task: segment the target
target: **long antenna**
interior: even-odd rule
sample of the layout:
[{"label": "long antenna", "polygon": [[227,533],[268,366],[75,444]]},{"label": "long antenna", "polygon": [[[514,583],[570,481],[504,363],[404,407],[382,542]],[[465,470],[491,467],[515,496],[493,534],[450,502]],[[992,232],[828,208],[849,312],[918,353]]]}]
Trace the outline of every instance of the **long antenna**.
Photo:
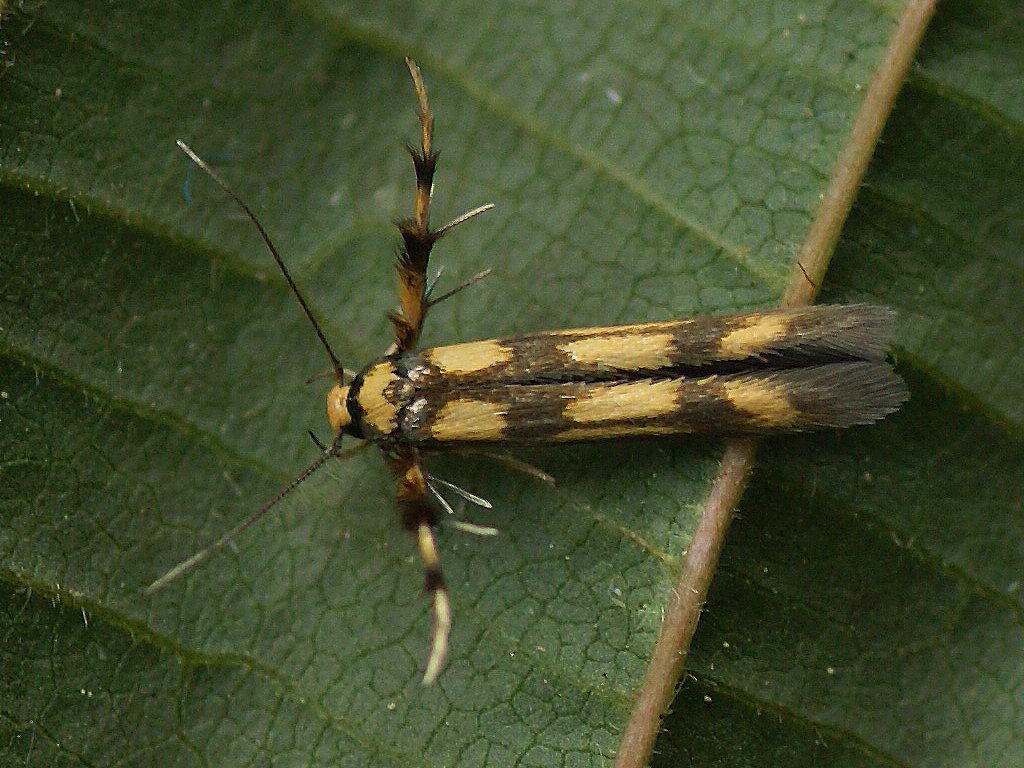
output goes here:
[{"label": "long antenna", "polygon": [[[258,511],[231,529],[213,543],[180,562],[146,588],[146,594],[152,594],[192,569],[222,549],[231,541],[258,521],[299,485],[310,477],[331,457],[345,458],[365,448],[370,443],[362,443],[346,451],[341,451],[343,434],[339,433],[329,447],[321,445],[322,454]],[[242,209],[256,227],[317,334],[331,361],[335,376],[340,384],[344,379],[344,369],[331,347],[305,298],[295,282],[272,241],[261,223],[246,203],[183,141],[177,140],[177,144],[190,159],[222,188]]]},{"label": "long antenna", "polygon": [[259,220],[246,203],[221,179],[219,175],[186,144],[180,140],[176,140],[177,145],[239,205],[253,223],[259,232],[291,289],[314,328],[331,361],[338,383],[344,382],[344,370],[340,361],[333,351],[304,296],[295,282],[275,246]]},{"label": "long antenna", "polygon": [[198,551],[176,565],[144,589],[146,594],[152,594],[197,566],[222,549],[231,541],[259,520],[299,485],[310,477],[329,459],[336,456],[342,460],[370,446],[370,442],[363,442],[345,451],[339,451],[343,435],[339,434],[331,445],[325,449],[322,455],[297,476],[281,491],[258,511],[234,527],[210,545]]}]

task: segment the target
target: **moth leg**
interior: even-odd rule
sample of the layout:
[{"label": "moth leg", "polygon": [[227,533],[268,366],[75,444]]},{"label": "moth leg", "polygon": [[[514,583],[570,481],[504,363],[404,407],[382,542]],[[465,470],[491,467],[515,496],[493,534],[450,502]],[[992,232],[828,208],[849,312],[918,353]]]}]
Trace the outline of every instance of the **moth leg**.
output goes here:
[{"label": "moth leg", "polygon": [[453,619],[450,601],[446,587],[434,530],[439,521],[438,509],[434,502],[428,476],[415,449],[403,449],[386,455],[392,470],[399,481],[398,498],[402,506],[404,528],[415,533],[424,569],[424,589],[432,597],[434,612],[434,625],[423,680],[423,685],[431,685],[436,681],[442,670],[448,653],[449,639]]},{"label": "moth leg", "polygon": [[556,482],[554,477],[535,466],[505,453],[496,453],[488,451],[471,449],[462,449],[452,452],[464,456],[476,456],[488,459],[533,477],[541,482],[554,487]]},{"label": "moth leg", "polygon": [[411,59],[406,59],[418,98],[418,114],[422,131],[420,148],[407,147],[413,161],[416,178],[415,217],[397,222],[402,238],[396,266],[400,283],[401,312],[388,315],[395,329],[397,350],[404,351],[414,349],[418,341],[429,305],[427,298],[427,269],[431,250],[441,233],[430,228],[429,220],[431,196],[438,155],[434,147],[434,118],[426,86],[419,68]]},{"label": "moth leg", "polygon": [[422,683],[429,686],[437,680],[444,666],[448,653],[450,632],[452,625],[452,613],[449,597],[444,582],[442,567],[433,528],[428,523],[420,523],[417,532],[418,543],[425,570],[426,590],[433,595],[434,613],[434,626]]},{"label": "moth leg", "polygon": [[499,535],[499,530],[491,526],[480,525],[455,518],[455,511],[436,486],[442,485],[456,493],[464,499],[484,508],[491,509],[492,505],[485,499],[469,492],[454,484],[431,475],[428,479],[428,486],[433,497],[448,514],[447,524],[456,529],[468,533],[484,537],[491,537]]},{"label": "moth leg", "polygon": [[[491,274],[493,268],[489,268],[476,274],[454,288],[437,297],[432,296],[432,290],[436,282],[432,283],[428,289],[426,295],[428,308],[440,303],[467,288]],[[439,272],[438,277],[441,277]]]},{"label": "moth leg", "polygon": [[[489,501],[466,490],[455,484],[435,476],[429,476],[428,479],[431,489],[439,500],[443,501],[443,498],[434,486],[436,484],[446,487],[474,505],[487,509],[492,509],[493,505]],[[443,506],[448,506],[445,501]]]},{"label": "moth leg", "polygon": [[396,222],[402,237],[396,265],[400,284],[400,311],[388,315],[394,327],[396,350],[405,352],[415,348],[419,340],[427,312],[431,306],[480,279],[483,274],[474,277],[461,286],[437,299],[430,300],[427,273],[429,258],[434,244],[452,228],[494,206],[487,204],[466,213],[436,231],[430,227],[430,206],[438,155],[434,147],[434,117],[426,85],[419,67],[410,59],[406,59],[418,99],[417,113],[421,127],[420,148],[407,147],[413,161],[416,179],[415,217]]}]

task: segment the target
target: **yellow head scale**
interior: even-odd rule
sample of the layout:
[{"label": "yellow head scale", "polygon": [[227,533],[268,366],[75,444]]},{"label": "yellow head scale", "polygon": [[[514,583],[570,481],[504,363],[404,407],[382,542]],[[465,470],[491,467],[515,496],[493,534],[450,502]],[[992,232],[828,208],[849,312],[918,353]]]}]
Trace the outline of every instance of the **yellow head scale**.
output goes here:
[{"label": "yellow head scale", "polygon": [[351,422],[351,418],[346,403],[349,390],[349,385],[336,385],[329,392],[327,398],[327,413],[329,421],[336,434],[340,434]]}]

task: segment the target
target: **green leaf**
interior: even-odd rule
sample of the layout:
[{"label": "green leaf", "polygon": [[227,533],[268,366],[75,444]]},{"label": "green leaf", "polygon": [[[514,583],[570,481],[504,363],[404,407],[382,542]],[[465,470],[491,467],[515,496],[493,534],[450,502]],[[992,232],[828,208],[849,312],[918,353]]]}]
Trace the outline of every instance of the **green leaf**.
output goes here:
[{"label": "green leaf", "polygon": [[[435,689],[418,685],[431,623],[413,540],[398,525],[390,476],[372,451],[329,467],[203,567],[149,598],[144,585],[260,507],[318,454],[305,432],[326,436],[322,382],[304,383],[328,364],[253,227],[173,146],[180,137],[209,159],[256,211],[298,277],[345,365],[358,369],[391,343],[384,313],[396,304],[393,219],[411,211],[412,171],[401,144],[417,139],[414,96],[401,57],[410,54],[423,66],[438,119],[437,222],[489,201],[497,208],[452,232],[435,251],[447,286],[490,266],[496,273],[431,312],[427,346],[548,328],[657,319],[775,304],[900,8],[858,5],[708,3],[707,7],[406,4],[65,4],[19,5],[3,20],[0,81],[0,572],[3,592],[0,754],[7,765],[607,765],[613,755],[722,446],[719,440],[683,440],[517,452],[559,479],[555,490],[485,459],[438,459],[431,469],[494,503],[471,519],[502,529],[495,540],[445,530],[441,548],[455,609],[452,660]],[[1024,470],[1020,188],[1024,18],[1011,2],[970,8],[943,7],[899,104],[825,283],[826,300],[874,300],[900,309],[899,360],[913,400],[879,426],[768,443],[726,551],[656,765],[1019,765]]]}]

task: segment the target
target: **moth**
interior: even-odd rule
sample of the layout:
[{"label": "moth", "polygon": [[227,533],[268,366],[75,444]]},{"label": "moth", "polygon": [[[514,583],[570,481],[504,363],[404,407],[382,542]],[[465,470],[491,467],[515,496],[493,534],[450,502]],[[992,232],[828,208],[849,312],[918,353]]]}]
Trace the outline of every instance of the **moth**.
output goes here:
[{"label": "moth", "polygon": [[[403,527],[415,535],[425,571],[425,590],[433,599],[434,625],[423,678],[424,685],[436,682],[447,657],[452,618],[435,532],[448,505],[439,488],[448,488],[479,504],[485,501],[429,474],[423,459],[432,452],[493,446],[554,444],[631,437],[691,434],[766,435],[869,424],[896,410],[908,396],[906,386],[885,359],[897,317],[890,309],[866,304],[828,305],[527,334],[416,351],[428,310],[480,276],[439,297],[433,298],[426,273],[432,248],[447,231],[490,206],[481,207],[436,230],[430,227],[430,204],[438,153],[434,148],[434,120],[425,83],[415,62],[407,61],[419,102],[420,148],[409,147],[416,175],[415,216],[398,223],[402,241],[396,262],[401,308],[388,315],[394,328],[394,346],[353,376],[345,371],[267,233],[247,205],[181,141],[180,147],[242,207],[259,231],[326,350],[337,381],[327,396],[328,418],[335,435],[320,457],[265,507],[213,544],[181,563],[151,585],[150,592],[161,587],[225,545],[327,461],[371,444],[378,446],[395,477]],[[353,438],[364,442],[343,452],[342,442]]]}]

